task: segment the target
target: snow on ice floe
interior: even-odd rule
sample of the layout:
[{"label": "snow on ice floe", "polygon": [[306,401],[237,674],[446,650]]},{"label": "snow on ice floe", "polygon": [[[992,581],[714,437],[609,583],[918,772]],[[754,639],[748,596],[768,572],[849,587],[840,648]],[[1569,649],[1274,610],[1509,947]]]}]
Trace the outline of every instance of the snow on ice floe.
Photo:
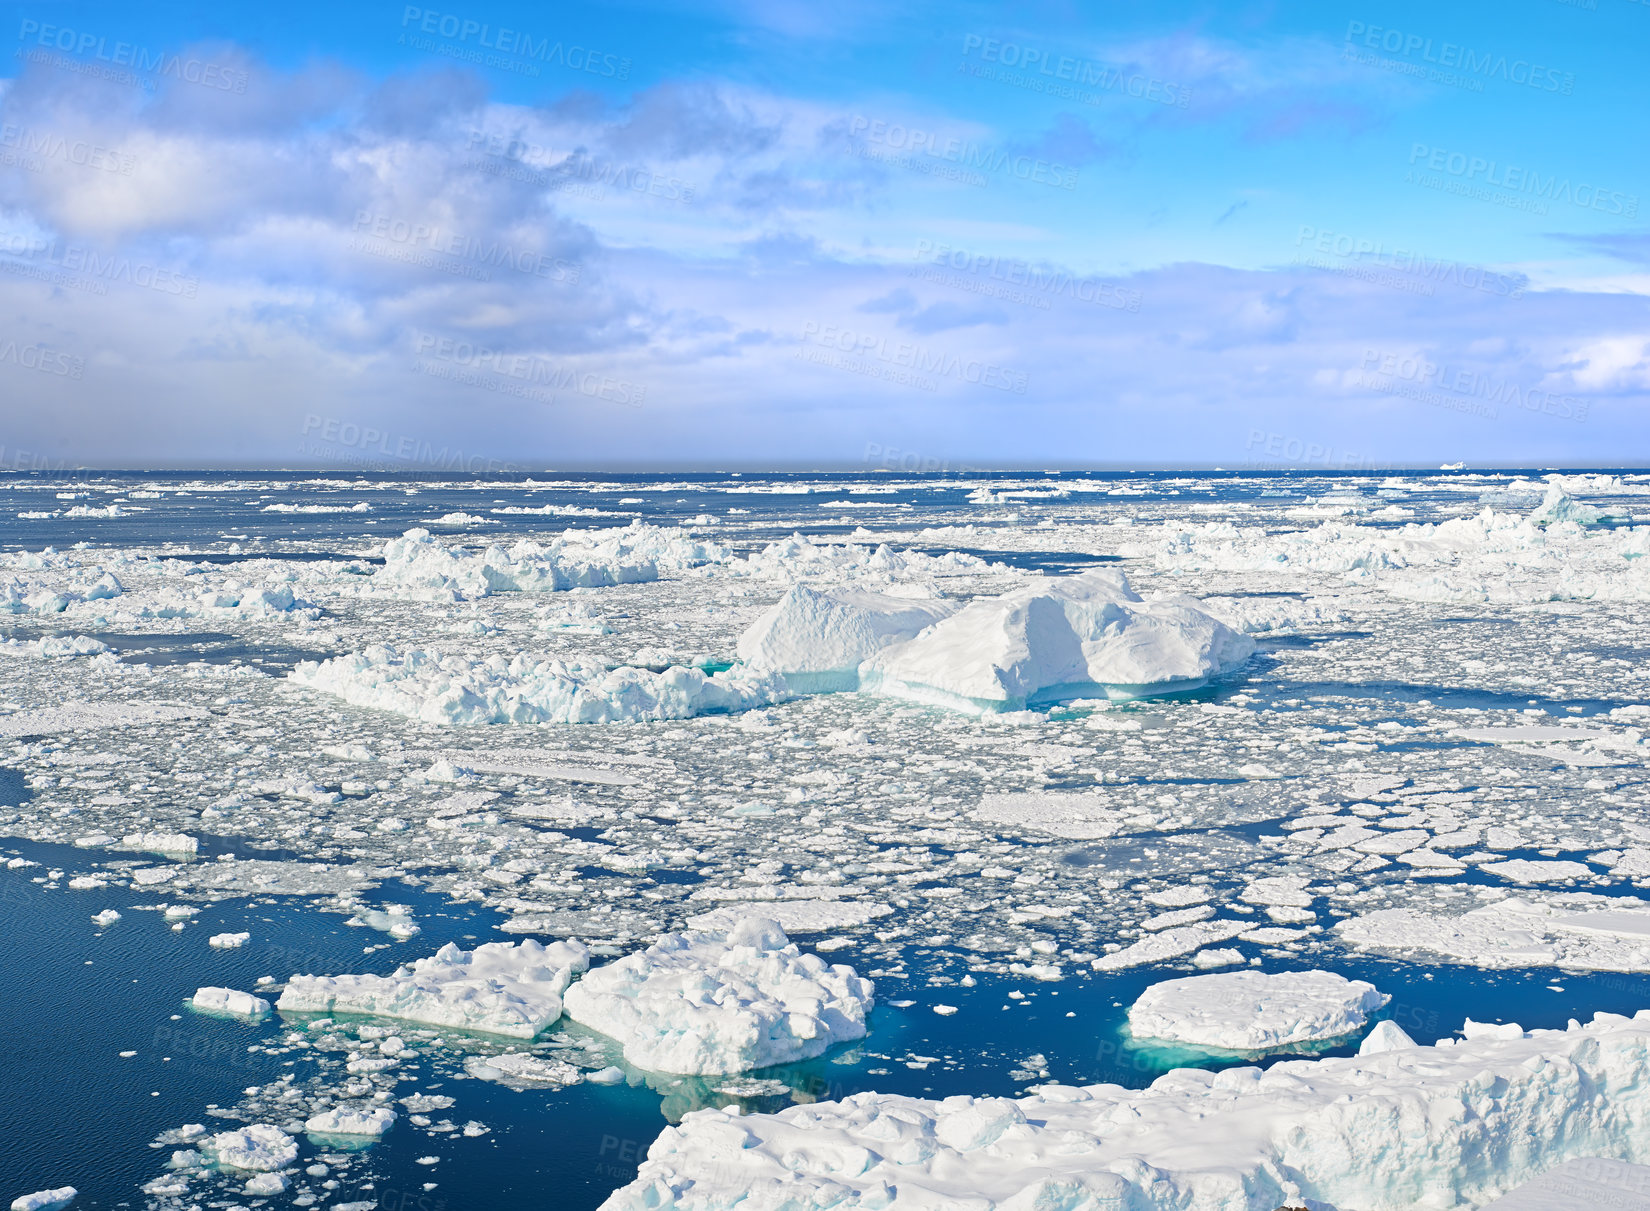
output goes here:
[{"label": "snow on ice floe", "polygon": [[450,724],[511,723],[583,723],[683,719],[706,713],[734,711],[770,704],[784,696],[783,683],[771,676],[746,677],[738,671],[709,675],[695,668],[671,667],[660,673],[633,667],[607,668],[582,662],[519,655],[476,659],[376,644],[362,652],[297,665],[289,675],[294,683],[335,695],[352,704],[389,711],[428,722]]},{"label": "snow on ice floe", "polygon": [[14,1199],[10,1205],[12,1211],[51,1211],[66,1206],[74,1200],[78,1193],[77,1189],[71,1185],[58,1188],[40,1191],[20,1196]]},{"label": "snow on ice floe", "polygon": [[297,1144],[289,1134],[278,1127],[266,1124],[253,1124],[242,1128],[218,1133],[200,1140],[199,1148],[205,1156],[221,1167],[252,1172],[272,1172],[289,1167],[297,1160]]},{"label": "snow on ice floe", "polygon": [[265,1015],[270,1011],[270,1003],[263,998],[237,990],[220,987],[201,987],[195,993],[190,1002],[191,1007],[197,1011],[253,1018]]},{"label": "snow on ice floe", "polygon": [[1492,968],[1555,966],[1575,970],[1650,972],[1650,902],[1631,897],[1607,897],[1581,893],[1554,893],[1545,897],[1513,896],[1496,899],[1458,915],[1434,914],[1406,908],[1389,908],[1351,917],[1334,926],[1342,941],[1359,948],[1385,952],[1435,954],[1457,962]]},{"label": "snow on ice floe", "polygon": [[1129,1029],[1134,1037],[1226,1051],[1260,1053],[1297,1044],[1333,1040],[1362,1030],[1371,1014],[1391,1000],[1370,984],[1325,971],[1281,972],[1241,971],[1164,980],[1148,987],[1128,1010]]},{"label": "snow on ice floe", "polygon": [[450,942],[431,956],[400,967],[390,975],[292,976],[275,1006],[284,1013],[353,1013],[381,1016],[470,1031],[531,1039],[562,1015],[563,997],[574,974],[588,967],[588,950],[580,943],[568,941],[545,944],[528,939],[518,943],[486,943],[466,952]]},{"label": "snow on ice floe", "polygon": [[828,965],[815,955],[801,953],[772,919],[746,918],[724,933],[667,933],[645,950],[590,972],[566,994],[567,1016],[620,1041],[630,1064],[651,1071],[690,1074],[734,1073],[819,1056],[834,1044],[864,1037],[866,1016],[873,1005],[873,984],[844,965]]},{"label": "snow on ice floe", "polygon": [[1081,697],[1124,698],[1195,687],[1244,663],[1254,652],[1254,642],[1203,611],[1193,598],[1179,597],[1146,601],[1131,589],[1123,573],[1098,568],[1076,576],[1049,579],[995,598],[977,599],[957,613],[869,659],[861,670],[861,686],[875,693],[933,703],[972,712],[1024,709],[1036,704]]},{"label": "snow on ice floe", "polygon": [[305,1123],[305,1131],[311,1134],[377,1137],[385,1133],[394,1124],[396,1117],[394,1112],[384,1107],[370,1107],[362,1109],[335,1108],[310,1116]]},{"label": "snow on ice floe", "polygon": [[609,1196],[603,1211],[717,1211],[732,1206],[767,1209],[805,1205],[1013,1208],[1126,1206],[1136,1211],[1250,1211],[1313,1200],[1374,1211],[1481,1204],[1572,1156],[1607,1155],[1637,1161],[1650,1157],[1650,1010],[1631,1018],[1599,1013],[1588,1026],[1474,1037],[1443,1046],[1398,1048],[1349,1058],[1285,1061],[1268,1068],[1176,1069],[1145,1090],[1049,1085],[1021,1099],[957,1096],[937,1101],[870,1092],[768,1114],[736,1115],[713,1109],[693,1112],[654,1141],[636,1179]]}]

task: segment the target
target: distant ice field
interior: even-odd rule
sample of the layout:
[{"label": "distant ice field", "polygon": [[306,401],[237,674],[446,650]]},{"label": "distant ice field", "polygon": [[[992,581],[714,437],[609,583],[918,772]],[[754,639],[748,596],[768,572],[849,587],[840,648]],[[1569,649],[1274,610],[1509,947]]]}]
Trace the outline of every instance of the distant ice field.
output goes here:
[{"label": "distant ice field", "polygon": [[[629,1182],[663,1126],[702,1106],[737,1105],[759,1113],[850,1094],[1013,1096],[1048,1081],[1145,1087],[1174,1065],[1229,1068],[1232,1055],[1131,1039],[1126,1010],[1152,982],[1219,971],[1329,971],[1371,983],[1392,1001],[1373,1014],[1427,1045],[1475,1020],[1547,1028],[1650,1007],[1650,472],[897,474],[420,477],[407,474],[35,474],[0,477],[0,899],[20,941],[0,983],[6,1034],[47,1023],[0,1093],[0,1201],[73,1184],[81,1206],[183,1207],[228,1199],[328,1207],[400,1196],[490,1206],[558,1181],[570,1207],[595,1207]],[[865,1037],[795,1064],[715,1077],[637,1069],[618,1040],[564,1018],[523,1042],[394,1019],[271,1012],[256,1020],[190,1009],[197,988],[230,988],[275,1002],[291,975],[387,974],[453,943],[580,941],[599,968],[679,930],[728,930],[751,916],[775,921],[799,949],[875,983]],[[226,1164],[217,1135],[259,1123],[290,1135],[297,1159],[260,1171]],[[950,669],[951,635],[1004,635],[996,665]],[[832,641],[828,678],[782,667],[818,625]],[[764,620],[797,585],[827,604],[779,630]],[[306,1121],[377,1124],[395,1114],[381,1138],[306,1132]],[[746,633],[783,636],[765,666],[740,659]],[[688,971],[679,996],[715,999],[722,976]],[[1068,588],[1098,568],[1136,597]],[[1361,1036],[1304,1050],[1350,1057]],[[83,1052],[87,1071],[48,1093]]]}]

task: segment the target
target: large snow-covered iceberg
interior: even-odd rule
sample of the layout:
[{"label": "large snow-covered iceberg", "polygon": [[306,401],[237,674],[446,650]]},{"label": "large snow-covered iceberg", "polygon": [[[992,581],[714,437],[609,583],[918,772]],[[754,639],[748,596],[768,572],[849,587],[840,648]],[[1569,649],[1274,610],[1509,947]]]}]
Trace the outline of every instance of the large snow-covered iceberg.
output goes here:
[{"label": "large snow-covered iceberg", "polygon": [[691,1074],[732,1073],[819,1056],[833,1044],[864,1037],[874,986],[845,965],[829,965],[815,955],[801,953],[772,919],[747,918],[725,932],[665,934],[649,948],[589,973],[566,994],[568,1017],[619,1040],[629,1063],[652,1071]]},{"label": "large snow-covered iceberg", "polygon": [[974,711],[1012,710],[1078,697],[1127,698],[1192,688],[1243,663],[1254,652],[1254,641],[1214,618],[1192,597],[1161,598],[1148,602],[1132,590],[1122,572],[1098,569],[1075,576],[1049,579],[998,597],[977,600],[905,642],[886,648],[861,666],[861,685],[872,692]]},{"label": "large snow-covered iceberg", "polygon": [[659,1135],[636,1179],[610,1196],[602,1211],[763,1211],[824,1206],[924,1210],[966,1206],[987,1210],[1126,1208],[1130,1211],[1255,1211],[1312,1200],[1362,1211],[1409,1211],[1481,1204],[1572,1157],[1609,1156],[1640,1163],[1650,1156],[1650,1015],[1650,1009],[1633,1018],[1599,1013],[1590,1025],[1527,1032],[1509,1024],[1448,1045],[1406,1047],[1347,1058],[1284,1061],[1266,1069],[1176,1069],[1145,1090],[1049,1085],[1022,1099],[954,1097],[936,1101],[871,1092],[760,1116],[699,1109]]},{"label": "large snow-covered iceberg", "polygon": [[486,943],[466,952],[450,942],[431,956],[400,967],[392,975],[292,976],[275,1007],[283,1012],[360,1013],[519,1038],[532,1038],[562,1015],[563,996],[574,974],[588,968],[588,950],[578,942],[541,943],[528,939],[518,943]]},{"label": "large snow-covered iceberg", "polygon": [[737,647],[738,657],[752,668],[782,672],[789,688],[799,693],[857,690],[859,665],[884,648],[911,637],[957,610],[957,603],[939,599],[916,599],[843,588],[821,590],[797,584],[742,634]]},{"label": "large snow-covered iceberg", "polygon": [[1165,980],[1148,987],[1128,1010],[1130,1032],[1138,1039],[1150,1039],[1220,1050],[1262,1052],[1291,1045],[1339,1038],[1363,1029],[1369,1015],[1391,999],[1369,984],[1324,971],[1281,972],[1238,971]]}]

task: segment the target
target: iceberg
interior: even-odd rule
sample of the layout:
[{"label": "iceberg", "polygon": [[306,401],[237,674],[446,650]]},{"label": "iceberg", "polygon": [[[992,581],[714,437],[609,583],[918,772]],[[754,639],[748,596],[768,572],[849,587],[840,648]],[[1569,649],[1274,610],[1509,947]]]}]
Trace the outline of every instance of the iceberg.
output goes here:
[{"label": "iceberg", "polygon": [[1391,1000],[1368,983],[1324,971],[1281,972],[1238,971],[1165,980],[1149,986],[1128,1010],[1129,1028],[1134,1037],[1226,1051],[1261,1053],[1293,1045],[1336,1039],[1363,1029],[1368,1015]]},{"label": "iceberg", "polygon": [[821,590],[798,584],[787,591],[782,598],[743,633],[737,644],[737,656],[752,668],[779,672],[795,693],[812,693],[855,690],[859,686],[859,665],[891,644],[905,640],[955,612],[958,603],[935,599],[916,599],[843,588]]},{"label": "iceberg", "polygon": [[486,943],[466,952],[450,942],[431,956],[399,967],[392,975],[292,976],[275,1005],[281,1012],[358,1013],[530,1040],[562,1015],[562,999],[575,973],[586,970],[590,954],[581,943],[569,941],[546,944],[526,939],[518,943]]},{"label": "iceberg", "polygon": [[1462,1040],[1344,1058],[1282,1061],[1269,1068],[1176,1069],[1141,1091],[1113,1085],[1047,1085],[1020,1099],[957,1097],[934,1100],[868,1092],[762,1115],[699,1109],[656,1138],[636,1179],[607,1198],[602,1211],[770,1211],[803,1206],[1038,1208],[1128,1207],[1131,1211],[1251,1211],[1312,1201],[1373,1211],[1481,1205],[1570,1158],[1608,1156],[1639,1164],[1650,1157],[1650,1022],[1649,1009],[1632,1017],[1599,1013],[1589,1025]]},{"label": "iceberg", "polygon": [[871,692],[975,712],[1018,710],[1074,698],[1124,699],[1194,688],[1244,663],[1255,652],[1254,642],[1204,611],[1195,599],[1183,596],[1145,601],[1120,572],[1098,569],[1075,576],[1049,579],[999,597],[979,599],[904,642],[884,649],[861,667],[861,686]]},{"label": "iceberg", "polygon": [[864,1037],[874,986],[845,965],[828,965],[815,955],[801,953],[775,921],[750,916],[724,932],[663,934],[651,947],[591,972],[566,994],[568,1017],[622,1042],[625,1058],[636,1067],[658,1072],[689,1074],[732,1073],[819,1056],[834,1044]]}]

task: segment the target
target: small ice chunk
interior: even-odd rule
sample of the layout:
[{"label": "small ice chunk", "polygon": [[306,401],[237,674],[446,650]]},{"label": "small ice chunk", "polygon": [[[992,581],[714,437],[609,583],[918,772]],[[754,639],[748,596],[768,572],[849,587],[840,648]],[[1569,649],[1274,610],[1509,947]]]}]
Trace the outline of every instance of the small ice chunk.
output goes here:
[{"label": "small ice chunk", "polygon": [[268,1013],[271,1007],[269,1001],[251,994],[227,988],[210,986],[198,988],[190,1003],[194,1010],[212,1013],[222,1013],[248,1017],[260,1017]]},{"label": "small ice chunk", "polygon": [[228,932],[212,935],[208,940],[209,947],[219,949],[232,949],[242,947],[250,938],[250,932]]},{"label": "small ice chunk", "polygon": [[106,928],[121,918],[121,914],[116,910],[110,908],[92,916],[91,920],[101,928]]}]

